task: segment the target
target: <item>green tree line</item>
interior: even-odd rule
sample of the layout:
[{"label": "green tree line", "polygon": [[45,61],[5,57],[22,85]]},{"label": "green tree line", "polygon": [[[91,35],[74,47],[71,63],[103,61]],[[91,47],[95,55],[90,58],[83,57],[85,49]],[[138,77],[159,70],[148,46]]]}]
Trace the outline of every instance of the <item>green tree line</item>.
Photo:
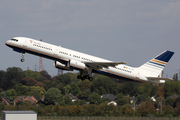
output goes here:
[{"label": "green tree line", "polygon": [[[0,110],[32,110],[36,111],[40,115],[53,115],[74,116],[78,115],[87,116],[106,116],[104,115],[113,116],[176,116],[180,115],[180,83],[177,79],[177,74],[174,81],[169,81],[163,84],[157,85],[146,83],[128,82],[115,79],[100,75],[94,74],[94,81],[84,80],[84,81],[77,79],[77,73],[68,73],[61,75],[53,77],[50,76],[47,71],[36,72],[29,70],[24,71],[20,68],[16,67],[11,67],[6,69],[6,71],[0,70],[0,84],[1,100],[4,95],[13,100],[19,96],[35,96],[42,100],[44,95],[44,104],[35,105],[31,105],[28,101],[24,102],[18,102],[17,105],[4,105],[2,102],[0,105]],[[109,105],[110,100],[101,98],[101,94],[112,94],[117,96],[117,101],[116,99],[117,107],[112,104]],[[83,100],[78,99],[74,103],[66,94],[70,93],[80,98],[87,98]],[[154,102],[151,98],[154,96],[156,100]]]}]

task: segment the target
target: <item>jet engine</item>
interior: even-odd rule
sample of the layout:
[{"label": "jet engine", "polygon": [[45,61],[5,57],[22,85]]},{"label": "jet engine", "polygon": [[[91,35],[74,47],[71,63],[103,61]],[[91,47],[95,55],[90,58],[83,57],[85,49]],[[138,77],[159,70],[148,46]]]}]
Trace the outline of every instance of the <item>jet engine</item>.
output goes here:
[{"label": "jet engine", "polygon": [[73,59],[69,61],[69,65],[72,69],[73,68],[80,70],[86,71],[88,69],[85,64],[79,61],[73,60]]},{"label": "jet engine", "polygon": [[54,63],[54,67],[60,69],[69,71],[73,71],[73,68],[71,68],[66,65],[61,63],[62,62],[55,61]]}]

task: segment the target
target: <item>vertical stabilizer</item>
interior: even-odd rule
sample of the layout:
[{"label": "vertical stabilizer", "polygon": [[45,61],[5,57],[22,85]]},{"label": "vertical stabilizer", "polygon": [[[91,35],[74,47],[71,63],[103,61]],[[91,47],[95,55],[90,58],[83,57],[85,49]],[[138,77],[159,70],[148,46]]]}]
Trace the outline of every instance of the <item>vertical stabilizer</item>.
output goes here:
[{"label": "vertical stabilizer", "polygon": [[161,73],[162,71],[165,67],[171,58],[173,56],[174,52],[166,50],[167,51],[165,51],[159,55],[147,62],[138,68],[145,73],[146,73],[147,78],[148,76],[151,77],[158,77]]}]

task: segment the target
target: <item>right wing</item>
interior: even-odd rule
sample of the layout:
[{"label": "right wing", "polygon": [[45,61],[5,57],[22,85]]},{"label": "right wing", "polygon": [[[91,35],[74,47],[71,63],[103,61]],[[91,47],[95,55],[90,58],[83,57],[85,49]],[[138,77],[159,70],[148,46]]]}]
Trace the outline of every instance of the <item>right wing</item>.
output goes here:
[{"label": "right wing", "polygon": [[94,69],[102,69],[103,67],[106,68],[111,67],[115,67],[120,64],[127,64],[124,62],[84,62],[84,64],[85,64],[89,67],[93,68]]}]

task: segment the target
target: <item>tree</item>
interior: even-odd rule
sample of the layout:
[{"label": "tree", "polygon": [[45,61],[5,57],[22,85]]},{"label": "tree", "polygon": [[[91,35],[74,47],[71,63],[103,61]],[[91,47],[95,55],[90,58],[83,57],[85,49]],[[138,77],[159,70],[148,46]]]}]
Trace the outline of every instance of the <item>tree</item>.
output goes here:
[{"label": "tree", "polygon": [[45,84],[41,82],[37,82],[34,86],[38,86],[43,87],[45,86]]},{"label": "tree", "polygon": [[15,67],[9,67],[9,69],[8,67],[6,71],[8,72],[6,72],[5,81],[3,85],[4,85],[3,88],[5,90],[9,90],[7,89],[13,88],[14,85],[21,83],[21,79],[23,78],[23,70],[21,68]]},{"label": "tree", "polygon": [[8,82],[6,78],[6,76],[7,76],[5,71],[1,70],[0,71],[0,78],[1,82],[0,87],[6,90],[7,90],[8,86],[9,88],[8,84],[5,83]]},{"label": "tree", "polygon": [[150,115],[154,115],[156,112],[156,110],[153,102],[149,101],[144,101],[146,102],[142,102],[137,108],[136,111],[138,115],[142,116],[146,116],[152,114]]},{"label": "tree", "polygon": [[45,100],[44,100],[46,104],[50,105],[50,104],[54,105],[58,103],[57,102],[61,99],[62,99],[61,91],[57,88],[52,88],[48,89],[48,90],[45,94]]},{"label": "tree", "polygon": [[177,115],[179,115],[180,111],[180,103],[177,103],[175,108],[174,111],[176,114]]},{"label": "tree", "polygon": [[64,98],[65,105],[72,105],[72,101],[69,96],[65,95]]},{"label": "tree", "polygon": [[73,82],[75,82],[79,81],[77,78],[76,74],[69,73],[65,73],[67,74],[63,74],[58,76],[57,75],[55,79],[60,82],[63,83],[64,87],[65,86]]},{"label": "tree", "polygon": [[7,79],[9,80],[13,80],[13,81],[15,84],[20,83],[22,78],[23,78],[23,70],[21,68],[15,67],[11,67],[7,68],[6,72],[7,70]]},{"label": "tree", "polygon": [[130,101],[127,100],[122,94],[123,93],[121,93],[117,95],[117,101],[116,101],[118,105],[122,106],[129,103]]},{"label": "tree", "polygon": [[165,96],[165,87],[164,86],[160,86],[158,89],[158,90],[155,96],[157,97],[161,97],[164,98]]},{"label": "tree", "polygon": [[130,104],[126,104],[122,106],[122,112],[123,116],[132,116],[134,113],[132,106]]},{"label": "tree", "polygon": [[29,91],[28,94],[28,95],[33,96],[35,96],[40,99],[42,98],[42,94],[43,96],[45,92],[45,89],[43,87],[37,86],[31,86]]},{"label": "tree", "polygon": [[79,99],[75,101],[75,105],[78,105],[76,106],[81,105],[87,104],[86,103],[86,101],[85,100],[81,100]]},{"label": "tree", "polygon": [[176,84],[175,86],[176,83],[174,82],[169,81],[165,82],[165,88],[164,86],[165,91],[165,95],[166,97],[174,94],[175,92],[175,88]]},{"label": "tree", "polygon": [[36,84],[37,82],[35,79],[31,78],[23,78],[21,81],[22,84],[28,86],[32,86]]},{"label": "tree", "polygon": [[168,105],[173,106],[174,104],[174,99],[173,99],[169,97],[168,96],[165,100],[165,104]]},{"label": "tree", "polygon": [[123,95],[126,95],[135,96],[137,90],[139,85],[139,83],[131,82],[127,82],[123,85],[120,85],[123,87],[122,90]]},{"label": "tree", "polygon": [[102,101],[101,97],[98,93],[94,93],[90,95],[89,94],[88,101],[92,104],[98,104],[99,105]]},{"label": "tree", "polygon": [[21,84],[17,84],[14,88],[17,94],[17,96],[26,95],[27,95],[28,91],[28,87]]},{"label": "tree", "polygon": [[101,95],[104,94],[111,94],[109,93],[113,94],[117,94],[118,90],[118,86],[117,83],[110,78],[105,76],[100,76],[96,77],[92,82],[91,89],[92,92],[95,92]]},{"label": "tree", "polygon": [[44,87],[47,91],[48,89],[53,87],[54,88],[59,88],[57,89],[61,90],[61,94],[65,94],[64,85],[63,83],[58,80],[54,79],[56,80],[53,80],[48,84]]},{"label": "tree", "polygon": [[79,85],[80,91],[85,91],[86,89],[90,89],[91,87],[91,83],[92,85],[91,81],[87,80],[82,80],[84,81],[80,81],[78,85]]},{"label": "tree", "polygon": [[158,86],[157,85],[153,85],[151,91],[151,96],[149,97],[155,96],[155,94],[156,94],[158,90]]},{"label": "tree", "polygon": [[77,96],[80,97],[88,97],[90,95],[88,93],[80,91]]},{"label": "tree", "polygon": [[138,105],[143,102],[146,101],[147,97],[143,94],[138,94],[140,95],[136,96],[136,104]]},{"label": "tree", "polygon": [[167,81],[165,84],[165,89],[166,95],[165,93],[166,97],[167,97],[171,95],[177,94],[180,95],[180,81]]},{"label": "tree", "polygon": [[17,93],[16,92],[14,89],[10,89],[6,91],[5,94],[9,99],[13,100],[17,97]]},{"label": "tree", "polygon": [[146,96],[144,97],[152,97],[150,96],[151,94],[151,84],[147,83],[142,83],[140,87],[138,87],[136,94],[136,95],[140,95],[139,94]]},{"label": "tree", "polygon": [[180,97],[177,97],[175,101],[174,102],[174,107],[176,107],[178,103],[180,106]]},{"label": "tree", "polygon": [[71,90],[71,86],[70,85],[66,85],[64,88],[65,92],[65,94],[69,94]]},{"label": "tree", "polygon": [[32,78],[36,80],[41,82],[42,80],[46,80],[46,78],[42,76],[39,72],[32,71],[30,70],[26,70],[28,71],[24,71],[24,77],[27,78]]},{"label": "tree", "polygon": [[176,94],[180,95],[180,81],[176,81],[175,83],[174,81],[174,86],[175,84],[174,89]]},{"label": "tree", "polygon": [[164,105],[163,108],[163,115],[167,116],[168,118],[169,116],[166,115],[171,115],[171,117],[173,117],[174,111],[172,106],[168,105]]},{"label": "tree", "polygon": [[44,71],[40,71],[40,74],[48,80],[51,80],[51,76],[49,75],[47,71],[43,70]]},{"label": "tree", "polygon": [[0,103],[0,110],[4,110],[5,108],[5,104],[4,103]]},{"label": "tree", "polygon": [[72,95],[77,95],[78,94],[80,90],[77,83],[74,82],[70,84],[71,90],[70,88],[70,93],[74,94]]},{"label": "tree", "polygon": [[174,73],[173,79],[174,81],[178,81],[178,73],[176,73],[175,75]]}]

